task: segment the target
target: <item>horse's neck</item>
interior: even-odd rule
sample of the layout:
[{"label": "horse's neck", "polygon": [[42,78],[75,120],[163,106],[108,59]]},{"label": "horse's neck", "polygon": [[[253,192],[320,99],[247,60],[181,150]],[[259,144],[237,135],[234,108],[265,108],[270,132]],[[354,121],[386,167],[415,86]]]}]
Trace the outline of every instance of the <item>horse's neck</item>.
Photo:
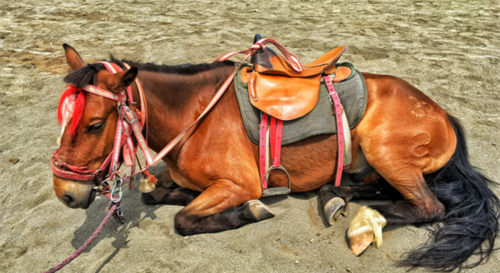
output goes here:
[{"label": "horse's neck", "polygon": [[148,142],[150,147],[157,152],[160,150],[198,118],[215,94],[216,90],[229,75],[232,68],[224,67],[192,75],[187,75],[171,74],[142,71],[139,74],[139,79],[143,86],[147,104],[148,118]]}]

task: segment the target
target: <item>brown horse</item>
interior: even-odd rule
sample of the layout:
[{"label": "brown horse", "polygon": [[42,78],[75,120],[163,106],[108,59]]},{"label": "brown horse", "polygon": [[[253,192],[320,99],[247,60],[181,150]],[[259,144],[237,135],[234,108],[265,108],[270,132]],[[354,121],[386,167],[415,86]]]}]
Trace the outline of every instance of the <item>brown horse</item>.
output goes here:
[{"label": "brown horse", "polygon": [[[498,222],[500,202],[488,187],[491,182],[469,165],[463,132],[458,122],[427,96],[403,80],[392,76],[363,73],[368,91],[368,99],[365,115],[355,129],[351,130],[352,144],[352,162],[350,170],[353,180],[366,182],[359,185],[335,187],[329,183],[336,169],[337,135],[319,135],[282,148],[282,165],[288,170],[292,183],[291,192],[319,189],[319,197],[328,222],[337,217],[345,208],[348,201],[362,198],[403,200],[395,204],[375,205],[361,208],[351,223],[348,234],[353,252],[358,256],[373,242],[380,247],[382,228],[386,225],[442,221],[444,225],[435,231],[431,243],[412,251],[402,265],[423,266],[439,270],[452,270],[462,265],[472,254],[479,254],[478,260],[468,266],[476,266],[492,253],[499,228]],[[258,163],[258,147],[249,140],[243,125],[232,84],[215,107],[163,159],[170,168],[159,176],[156,191],[142,195],[145,204],[173,204],[186,206],[175,215],[175,227],[180,234],[187,235],[224,231],[273,217],[272,213],[258,200],[262,194]],[[142,83],[147,103],[147,141],[150,148],[158,152],[200,115],[214,95],[215,91],[234,70],[234,63],[226,61],[209,64],[169,66],[124,61],[134,68],[112,75],[99,63],[86,65],[72,47],[64,45],[67,62],[74,71],[64,79],[77,88],[90,84],[116,93],[131,85],[134,101],[139,101],[138,87],[133,82],[136,76]],[[76,131],[71,135],[67,125],[62,135],[58,158],[69,165],[96,170],[112,151],[118,116],[116,102],[84,91],[84,111]],[[70,208],[87,208],[95,197],[95,181],[80,181],[64,179],[54,175],[53,184],[57,197]],[[289,186],[285,173],[277,172],[270,175],[269,186]],[[122,61],[110,60],[125,69]]]}]

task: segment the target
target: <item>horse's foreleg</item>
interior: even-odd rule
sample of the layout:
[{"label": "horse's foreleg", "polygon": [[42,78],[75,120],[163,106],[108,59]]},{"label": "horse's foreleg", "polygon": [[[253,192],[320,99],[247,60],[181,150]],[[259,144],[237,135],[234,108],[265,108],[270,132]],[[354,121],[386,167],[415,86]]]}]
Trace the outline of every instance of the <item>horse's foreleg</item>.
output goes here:
[{"label": "horse's foreleg", "polygon": [[187,206],[176,214],[175,219],[175,227],[181,235],[192,235],[202,233],[211,233],[223,231],[231,229],[235,229],[247,224],[256,222],[275,216],[264,204],[257,200],[251,198],[257,198],[254,193],[249,193],[248,190],[237,186],[232,182],[224,180],[220,180],[215,182],[210,186],[199,196]]},{"label": "horse's foreleg", "polygon": [[183,188],[174,183],[170,175],[169,170],[166,170],[157,177],[158,179],[155,190],[149,193],[142,193],[142,202],[149,205],[158,204],[179,205],[184,206],[188,205],[192,201],[201,193],[189,189]]},{"label": "horse's foreleg", "polygon": [[356,185],[342,186],[336,187],[332,184],[327,184],[322,187],[319,192],[319,197],[327,221],[331,226],[341,213],[342,214],[346,215],[347,211],[348,203],[350,200],[363,199],[392,200],[399,200],[403,198],[401,194],[393,187],[385,181],[383,180],[375,183]]}]

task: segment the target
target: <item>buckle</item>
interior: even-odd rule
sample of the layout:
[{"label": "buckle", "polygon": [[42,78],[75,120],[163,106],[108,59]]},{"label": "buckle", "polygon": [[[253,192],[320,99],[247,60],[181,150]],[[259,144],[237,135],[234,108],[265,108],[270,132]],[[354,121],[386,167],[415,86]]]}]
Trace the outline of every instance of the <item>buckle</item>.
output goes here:
[{"label": "buckle", "polygon": [[112,214],[117,223],[124,224],[124,216],[122,211],[121,210],[121,203],[116,203],[110,202],[108,206],[105,210],[107,214],[110,211],[113,205],[117,205],[116,206],[114,213]]},{"label": "buckle", "polygon": [[[333,85],[333,81],[336,75],[334,71],[332,74],[329,74],[327,75],[330,79]],[[320,82],[323,83],[325,83],[324,79],[322,76]]]},{"label": "buckle", "polygon": [[130,124],[134,124],[137,120],[138,118],[135,112],[131,108],[124,106],[123,107],[125,108],[124,115],[125,120]]}]

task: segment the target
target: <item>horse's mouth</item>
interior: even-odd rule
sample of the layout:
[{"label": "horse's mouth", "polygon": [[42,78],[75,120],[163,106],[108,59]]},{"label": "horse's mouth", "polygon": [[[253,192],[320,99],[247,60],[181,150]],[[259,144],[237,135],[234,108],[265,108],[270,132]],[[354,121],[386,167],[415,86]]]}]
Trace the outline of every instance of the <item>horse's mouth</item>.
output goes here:
[{"label": "horse's mouth", "polygon": [[89,195],[89,198],[87,203],[83,206],[80,207],[83,209],[87,209],[90,205],[95,200],[96,194],[96,190],[92,189]]}]

